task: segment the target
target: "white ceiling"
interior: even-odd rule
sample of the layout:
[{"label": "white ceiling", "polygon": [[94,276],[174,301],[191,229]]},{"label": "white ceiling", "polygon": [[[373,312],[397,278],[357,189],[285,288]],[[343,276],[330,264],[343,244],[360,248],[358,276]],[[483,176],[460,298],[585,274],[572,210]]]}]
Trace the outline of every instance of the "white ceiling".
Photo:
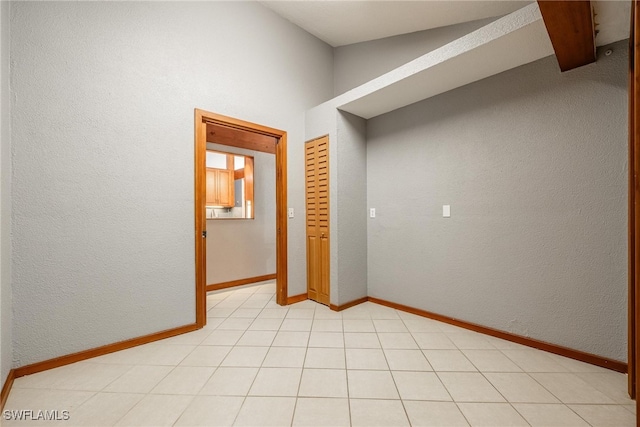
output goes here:
[{"label": "white ceiling", "polygon": [[[286,19],[334,47],[467,22],[481,19],[501,16],[511,13],[528,5],[532,0],[499,0],[495,1],[477,0],[465,1],[461,0],[437,1],[426,0],[408,1],[387,0],[383,1],[302,0],[294,1],[270,0],[261,2]],[[596,14],[595,19],[599,33],[596,41],[599,46],[627,38],[629,33],[629,24],[630,2],[625,0],[592,1]]]},{"label": "white ceiling", "polygon": [[419,31],[508,14],[529,4],[532,1],[487,1],[483,0],[459,1],[334,1],[327,0],[323,1],[308,0],[297,1],[262,1],[262,3],[286,19],[334,47]]}]

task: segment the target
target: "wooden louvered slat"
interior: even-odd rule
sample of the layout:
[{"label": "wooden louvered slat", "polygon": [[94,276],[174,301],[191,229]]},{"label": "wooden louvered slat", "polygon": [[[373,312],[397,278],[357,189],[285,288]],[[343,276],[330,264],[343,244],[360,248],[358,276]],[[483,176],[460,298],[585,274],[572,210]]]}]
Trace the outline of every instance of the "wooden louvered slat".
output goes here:
[{"label": "wooden louvered slat", "polygon": [[307,268],[308,294],[309,298],[318,302],[329,305],[329,179],[328,137],[324,137],[305,144],[305,173],[307,245]]}]

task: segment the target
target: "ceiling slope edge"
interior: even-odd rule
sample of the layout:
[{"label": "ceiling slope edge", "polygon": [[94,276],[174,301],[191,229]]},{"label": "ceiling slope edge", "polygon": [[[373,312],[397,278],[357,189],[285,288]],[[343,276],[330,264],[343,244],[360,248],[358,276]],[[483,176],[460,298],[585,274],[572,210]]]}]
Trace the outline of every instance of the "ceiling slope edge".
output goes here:
[{"label": "ceiling slope edge", "polygon": [[369,119],[482,79],[554,54],[546,29],[536,2],[501,18],[469,34],[424,55],[343,94],[323,104]]}]

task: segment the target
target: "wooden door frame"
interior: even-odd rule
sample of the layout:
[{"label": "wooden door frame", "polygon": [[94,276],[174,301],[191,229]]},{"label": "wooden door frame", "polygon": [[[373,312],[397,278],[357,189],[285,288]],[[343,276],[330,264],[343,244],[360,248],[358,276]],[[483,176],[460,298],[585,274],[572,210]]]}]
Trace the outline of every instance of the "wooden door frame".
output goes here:
[{"label": "wooden door frame", "polygon": [[286,305],[288,292],[287,277],[287,160],[287,133],[284,131],[214,113],[199,109],[195,109],[195,165],[194,169],[195,191],[195,242],[196,322],[199,328],[206,324],[206,241],[202,234],[206,229],[206,158],[207,124],[211,124],[273,137],[277,140],[275,144],[276,168],[276,302],[280,305]]},{"label": "wooden door frame", "polygon": [[638,316],[640,308],[640,208],[637,204],[640,199],[640,184],[639,180],[640,170],[640,65],[638,61],[640,57],[640,0],[632,0],[629,48],[629,125],[629,198],[628,251],[629,257],[628,284],[628,390],[630,397],[636,399],[636,420],[640,414],[640,406],[637,398],[639,390],[640,380],[638,369],[640,362],[640,355],[637,347],[640,342],[640,317]]}]

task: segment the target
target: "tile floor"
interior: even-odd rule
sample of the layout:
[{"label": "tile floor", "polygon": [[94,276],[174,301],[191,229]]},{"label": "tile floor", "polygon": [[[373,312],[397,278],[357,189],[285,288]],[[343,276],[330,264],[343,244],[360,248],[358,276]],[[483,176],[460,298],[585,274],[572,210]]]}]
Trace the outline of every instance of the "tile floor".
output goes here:
[{"label": "tile floor", "polygon": [[338,313],[308,300],[282,308],[274,302],[275,284],[269,283],[208,294],[208,323],[206,329],[17,379],[4,410],[69,410],[69,421],[48,422],[2,421],[2,425],[169,426],[290,426],[406,426],[635,426],[635,406],[626,394],[626,376],[604,369],[370,303],[362,304]]}]

